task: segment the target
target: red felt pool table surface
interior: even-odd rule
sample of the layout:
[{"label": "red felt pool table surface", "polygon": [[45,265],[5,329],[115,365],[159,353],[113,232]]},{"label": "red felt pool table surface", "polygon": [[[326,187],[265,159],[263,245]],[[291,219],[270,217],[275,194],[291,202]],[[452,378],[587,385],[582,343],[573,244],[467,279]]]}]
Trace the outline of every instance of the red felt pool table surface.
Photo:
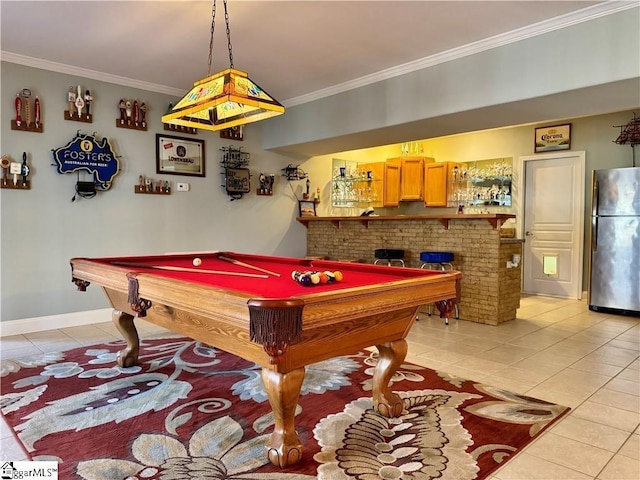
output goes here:
[{"label": "red felt pool table surface", "polygon": [[[434,271],[393,267],[382,267],[364,264],[245,254],[226,252],[207,252],[203,253],[172,254],[147,256],[99,258],[92,261],[119,267],[130,272],[150,274],[170,278],[178,281],[191,282],[229,290],[265,298],[282,298],[299,296],[385,283],[400,280],[440,275]],[[344,279],[338,283],[330,283],[308,286],[304,286],[293,280],[291,275],[293,271],[332,271],[341,270]],[[221,255],[280,275],[279,277],[220,259]],[[205,273],[198,273],[198,270],[209,270],[259,276],[255,277]],[[193,270],[188,272],[165,270],[154,268],[163,266],[185,268]],[[197,257],[203,262],[198,267],[194,266],[192,261]]]},{"label": "red felt pool table surface", "polygon": [[[391,378],[406,356],[407,344],[405,339],[422,305],[434,302],[442,315],[448,317],[459,298],[460,273],[316,260],[312,260],[222,252],[100,258],[71,258],[72,280],[81,291],[93,283],[102,287],[114,311],[113,322],[127,342],[127,347],[119,353],[118,364],[130,367],[138,362],[139,339],[134,322],[136,317],[143,317],[150,322],[262,365],[263,382],[274,414],[274,430],[266,444],[267,455],[271,462],[281,467],[293,465],[301,459],[302,449],[295,427],[295,412],[306,366],[332,357],[355,353],[363,348],[376,345],[380,357],[374,373],[372,395],[376,412],[389,417],[399,417],[403,408],[402,399],[389,388]],[[342,271],[342,282],[310,286],[302,286],[290,277],[294,270]],[[203,270],[265,276],[261,278],[200,272]],[[266,274],[236,263],[241,262],[280,275]],[[203,263],[195,268],[192,260],[198,256]],[[164,270],[158,267],[184,269],[189,271]],[[223,260],[219,256],[231,258],[235,263]]]}]

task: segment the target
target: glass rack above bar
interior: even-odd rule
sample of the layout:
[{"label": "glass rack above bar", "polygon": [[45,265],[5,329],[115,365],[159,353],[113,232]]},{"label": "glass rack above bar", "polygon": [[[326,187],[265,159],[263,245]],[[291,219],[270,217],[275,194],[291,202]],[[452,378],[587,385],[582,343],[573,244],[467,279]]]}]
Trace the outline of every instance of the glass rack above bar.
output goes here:
[{"label": "glass rack above bar", "polygon": [[513,158],[502,158],[460,163],[454,168],[450,179],[451,185],[448,201],[449,206],[453,207],[462,205],[477,206],[512,206],[512,180]]}]

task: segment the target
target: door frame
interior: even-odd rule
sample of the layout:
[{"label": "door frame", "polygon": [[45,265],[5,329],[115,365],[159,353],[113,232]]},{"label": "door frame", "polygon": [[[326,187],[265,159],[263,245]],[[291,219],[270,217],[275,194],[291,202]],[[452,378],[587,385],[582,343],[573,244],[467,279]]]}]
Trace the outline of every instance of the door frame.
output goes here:
[{"label": "door frame", "polygon": [[[585,261],[584,252],[585,235],[584,228],[585,223],[586,181],[586,151],[558,151],[549,153],[521,156],[518,159],[518,175],[515,179],[515,183],[516,191],[521,193],[517,197],[519,200],[515,206],[517,220],[516,225],[519,237],[525,239],[525,220],[524,215],[526,203],[525,179],[526,171],[526,162],[541,160],[548,160],[564,156],[578,157],[579,161],[579,174],[581,178],[579,195],[576,203],[573,208],[578,211],[578,223],[577,227],[579,239],[578,246],[577,264],[572,266],[572,272],[580,282],[580,287],[577,294],[577,299],[581,300],[583,297],[584,270],[583,266]],[[521,290],[524,291],[525,274],[523,270],[521,277]],[[525,245],[523,242],[523,258],[526,251]],[[524,270],[524,260],[522,263]]]}]

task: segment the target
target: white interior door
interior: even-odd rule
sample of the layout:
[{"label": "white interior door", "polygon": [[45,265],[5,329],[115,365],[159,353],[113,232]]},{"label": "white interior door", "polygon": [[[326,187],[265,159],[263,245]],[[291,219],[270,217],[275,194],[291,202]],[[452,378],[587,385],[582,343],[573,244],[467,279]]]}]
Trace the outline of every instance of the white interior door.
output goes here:
[{"label": "white interior door", "polygon": [[580,152],[557,152],[532,156],[521,157],[522,167],[520,171],[524,173],[523,210],[522,231],[525,242],[523,248],[523,292],[531,294],[538,294],[580,299],[582,295],[585,183],[585,151]]}]

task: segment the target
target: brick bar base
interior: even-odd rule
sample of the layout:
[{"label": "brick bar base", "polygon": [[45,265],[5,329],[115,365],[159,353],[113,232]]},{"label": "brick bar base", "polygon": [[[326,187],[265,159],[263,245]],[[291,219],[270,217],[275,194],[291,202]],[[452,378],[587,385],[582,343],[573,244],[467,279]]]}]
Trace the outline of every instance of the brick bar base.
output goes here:
[{"label": "brick bar base", "polygon": [[440,221],[432,219],[392,219],[364,224],[357,221],[341,221],[339,226],[329,218],[325,221],[316,221],[307,223],[307,256],[336,259],[357,258],[369,263],[374,261],[374,250],[378,248],[396,248],[405,250],[405,261],[409,267],[420,267],[419,255],[421,251],[449,251],[455,254],[454,267],[463,273],[461,284],[461,300],[459,306],[460,319],[492,325],[515,319],[520,303],[521,267],[507,268],[507,261],[511,260],[513,254],[522,254],[522,241],[514,239],[500,239],[500,230],[493,227],[488,221],[480,219],[462,219],[449,221],[448,230]]}]

